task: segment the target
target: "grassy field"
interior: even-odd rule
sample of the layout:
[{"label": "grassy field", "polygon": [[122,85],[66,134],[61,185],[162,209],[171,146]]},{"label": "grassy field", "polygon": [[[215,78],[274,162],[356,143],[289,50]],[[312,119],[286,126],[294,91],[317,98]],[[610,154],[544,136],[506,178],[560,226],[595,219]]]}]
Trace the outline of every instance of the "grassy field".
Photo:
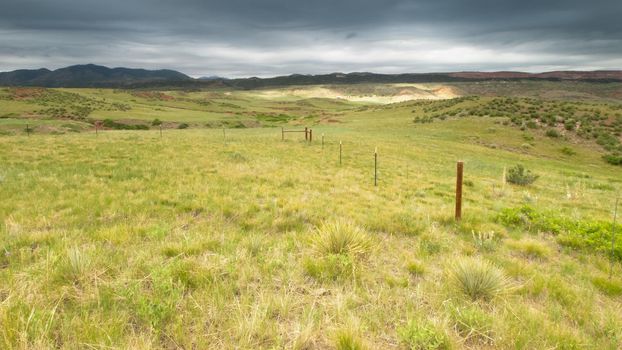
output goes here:
[{"label": "grassy field", "polygon": [[[621,168],[602,161],[603,148],[596,140],[563,133],[560,137],[547,136],[547,128],[520,128],[493,97],[387,104],[303,96],[264,91],[142,92],[102,90],[55,90],[36,97],[55,109],[70,99],[96,107],[84,119],[34,116],[32,101],[9,99],[5,88],[0,130],[0,199],[0,349],[126,349],[286,348],[369,349],[618,349],[622,347],[622,230],[618,223],[618,237],[611,255],[611,224],[615,199],[622,186]],[[161,137],[157,129],[138,131],[100,130],[96,136],[90,118],[170,122]],[[463,220],[454,222],[455,171],[458,159],[465,162]],[[533,184],[524,187],[506,183],[502,174],[518,163],[540,176]],[[590,100],[575,107],[576,117],[588,110],[616,118],[619,101]],[[23,123],[74,123],[76,131],[23,133]],[[282,142],[280,128],[313,127],[314,142],[305,142],[302,134],[288,134]],[[374,148],[378,149],[378,186],[374,186]],[[615,136],[615,123],[594,126]],[[519,100],[517,109],[529,112],[531,100]],[[188,122],[192,128],[176,130],[177,122]],[[339,163],[339,142],[344,152]],[[227,129],[203,128],[206,124]]]}]

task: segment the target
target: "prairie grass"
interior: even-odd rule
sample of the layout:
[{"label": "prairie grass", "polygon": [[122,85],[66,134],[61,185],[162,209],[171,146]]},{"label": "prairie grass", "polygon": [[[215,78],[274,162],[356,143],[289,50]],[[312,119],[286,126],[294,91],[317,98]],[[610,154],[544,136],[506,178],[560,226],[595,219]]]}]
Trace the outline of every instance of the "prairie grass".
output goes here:
[{"label": "prairie grass", "polygon": [[606,295],[613,296],[622,296],[622,282],[619,278],[611,279],[606,278],[602,277],[594,277],[592,280],[594,286],[598,288],[602,292]]},{"label": "prairie grass", "polygon": [[526,238],[518,241],[511,241],[508,243],[509,247],[523,255],[529,258],[544,259],[548,257],[552,254],[551,250],[543,241],[530,238]]},{"label": "prairie grass", "polygon": [[406,268],[411,275],[416,276],[421,276],[425,273],[426,269],[424,264],[419,261],[411,261],[411,262],[407,264]]},{"label": "prairie grass", "polygon": [[[594,145],[550,138],[531,131],[534,146],[523,151],[524,131],[502,124],[505,118],[464,116],[414,125],[412,118],[426,114],[414,101],[387,105],[364,105],[326,99],[305,100],[285,118],[291,127],[311,126],[315,135],[325,134],[325,145],[288,134],[283,142],[278,127],[227,129],[225,144],[221,129],[196,129],[200,123],[249,121],[255,113],[277,116],[302,101],[292,98],[255,100],[254,92],[214,93],[190,92],[191,97],[209,101],[198,110],[181,99],[169,102],[145,100],[126,91],[101,91],[102,97],[122,104],[137,100],[130,111],[97,111],[93,116],[118,120],[130,113],[150,124],[156,117],[165,124],[184,120],[191,128],[142,131],[107,131],[57,134],[37,132],[29,137],[17,131],[0,137],[0,349],[185,349],[484,348],[562,348],[617,349],[621,347],[620,260],[614,260],[613,278],[609,280],[608,245],[592,245],[610,225],[612,201],[621,185],[618,168],[603,163]],[[503,185],[503,168],[521,163],[541,177],[527,188]],[[462,223],[454,222],[455,161],[465,161],[464,207]],[[379,146],[379,186],[373,186],[373,150]],[[476,108],[481,101],[464,100],[456,108]],[[500,298],[509,280],[520,287]],[[570,158],[558,150],[569,146],[577,153]],[[581,188],[581,195],[568,198],[568,188]],[[339,140],[344,149],[342,166],[338,161]],[[614,107],[589,104],[586,108],[607,110]],[[79,92],[97,99],[97,89]],[[565,229],[559,235],[549,234],[555,226]],[[521,211],[528,199],[532,212]],[[315,118],[297,120],[313,113]],[[184,92],[170,92],[181,98]]]},{"label": "prairie grass", "polygon": [[398,333],[402,341],[406,346],[408,348],[414,350],[444,350],[453,348],[448,336],[443,329],[443,328],[423,319],[412,320],[404,326],[398,329]]},{"label": "prairie grass", "polygon": [[476,304],[472,304],[464,306],[459,306],[451,307],[449,312],[454,323],[454,327],[456,331],[466,343],[473,344],[486,344],[493,345],[495,336],[493,328],[494,318],[489,315]]}]

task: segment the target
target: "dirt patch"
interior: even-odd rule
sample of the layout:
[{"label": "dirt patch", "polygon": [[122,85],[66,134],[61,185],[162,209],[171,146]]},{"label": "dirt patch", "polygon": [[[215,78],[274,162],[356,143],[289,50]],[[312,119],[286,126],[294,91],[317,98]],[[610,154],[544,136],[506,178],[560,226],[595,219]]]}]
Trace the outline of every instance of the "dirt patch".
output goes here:
[{"label": "dirt patch", "polygon": [[332,118],[327,118],[325,119],[321,119],[319,123],[330,124],[343,123],[340,120]]},{"label": "dirt patch", "polygon": [[21,100],[32,99],[40,97],[46,93],[46,89],[40,88],[14,88],[10,90],[12,99],[15,100]]},{"label": "dirt patch", "polygon": [[434,84],[390,84],[386,85],[378,85],[373,87],[365,86],[356,86],[345,88],[330,86],[320,86],[300,87],[285,89],[264,90],[257,93],[259,97],[270,99],[292,97],[311,99],[316,98],[343,100],[355,102],[363,102],[379,104],[387,104],[407,101],[424,99],[428,100],[447,99],[461,96],[460,94],[450,86]]}]

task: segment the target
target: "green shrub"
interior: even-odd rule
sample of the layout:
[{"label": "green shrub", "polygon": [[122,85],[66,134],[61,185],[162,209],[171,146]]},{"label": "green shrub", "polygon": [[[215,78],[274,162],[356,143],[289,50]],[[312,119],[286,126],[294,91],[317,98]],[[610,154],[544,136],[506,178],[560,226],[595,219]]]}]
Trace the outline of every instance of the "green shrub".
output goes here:
[{"label": "green shrub", "polygon": [[559,138],[561,136],[559,132],[557,130],[553,129],[550,129],[546,131],[545,135],[548,137],[555,138]]},{"label": "green shrub", "polygon": [[451,269],[450,274],[450,280],[455,287],[472,300],[489,300],[504,292],[509,288],[510,284],[509,280],[499,268],[484,260],[473,258],[470,258],[457,261]]},{"label": "green shrub", "polygon": [[117,122],[110,119],[105,119],[103,122],[103,126],[110,129],[121,130],[147,130],[150,128],[146,125],[142,124],[126,124]]},{"label": "green shrub", "polygon": [[160,126],[162,124],[162,120],[161,122],[160,120],[156,118],[156,119],[153,120],[151,124],[153,126]]},{"label": "green shrub", "polygon": [[452,347],[446,332],[428,321],[420,320],[412,320],[405,326],[399,327],[397,331],[401,341],[411,350],[437,350],[451,349]]},{"label": "green shrub", "polygon": [[177,128],[180,129],[186,129],[190,126],[186,123],[182,123],[180,124],[179,124]]},{"label": "green shrub", "polygon": [[516,166],[509,168],[506,177],[506,181],[513,184],[525,186],[533,183],[539,176],[531,173],[531,171],[524,168],[524,166],[520,164],[516,165]]},{"label": "green shrub", "polygon": [[596,143],[600,145],[604,148],[609,151],[613,151],[620,143],[617,137],[613,136],[613,135],[606,132],[602,132],[597,135]]},{"label": "green shrub", "polygon": [[571,156],[576,155],[576,153],[572,148],[566,147],[564,147],[559,151],[565,155]]},{"label": "green shrub", "polygon": [[604,155],[603,158],[607,163],[614,165],[622,165],[622,154],[606,154],[608,155]]},{"label": "green shrub", "polygon": [[[562,245],[576,249],[585,249],[607,255],[611,254],[611,240],[612,226],[611,222],[591,220],[573,220],[558,215],[552,212],[540,212],[529,206],[524,206],[516,208],[507,208],[502,210],[497,217],[497,220],[504,225],[512,227],[522,227],[532,232],[546,232],[557,236],[557,242]],[[615,244],[613,253],[615,258],[622,261],[622,239],[617,239]],[[616,224],[615,233],[618,237],[622,236],[622,225]]]}]

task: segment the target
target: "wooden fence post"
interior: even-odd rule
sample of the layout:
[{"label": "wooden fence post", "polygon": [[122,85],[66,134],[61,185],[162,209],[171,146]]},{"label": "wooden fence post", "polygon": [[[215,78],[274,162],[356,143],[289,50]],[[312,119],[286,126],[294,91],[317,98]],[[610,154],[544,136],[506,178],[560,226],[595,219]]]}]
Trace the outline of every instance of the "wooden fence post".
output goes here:
[{"label": "wooden fence post", "polygon": [[377,148],[376,146],[374,153],[374,186],[377,186]]},{"label": "wooden fence post", "polygon": [[308,129],[309,128],[305,127],[305,139],[307,142],[308,138]]},{"label": "wooden fence post", "polygon": [[462,196],[463,174],[463,162],[458,160],[457,165],[457,171],[456,188],[456,192],[455,215],[455,220],[460,222],[462,215]]},{"label": "wooden fence post", "polygon": [[342,142],[340,139],[339,148],[339,164],[341,167],[342,163]]},{"label": "wooden fence post", "polygon": [[282,141],[284,141],[284,129],[285,128],[281,127],[282,135]]},{"label": "wooden fence post", "polygon": [[322,151],[324,148],[324,133],[322,133],[321,142],[322,140]]},{"label": "wooden fence post", "polygon": [[27,124],[26,127],[27,136],[30,136],[30,131],[29,124]]},{"label": "wooden fence post", "polygon": [[309,132],[309,142],[312,142],[312,129],[310,129]]}]

